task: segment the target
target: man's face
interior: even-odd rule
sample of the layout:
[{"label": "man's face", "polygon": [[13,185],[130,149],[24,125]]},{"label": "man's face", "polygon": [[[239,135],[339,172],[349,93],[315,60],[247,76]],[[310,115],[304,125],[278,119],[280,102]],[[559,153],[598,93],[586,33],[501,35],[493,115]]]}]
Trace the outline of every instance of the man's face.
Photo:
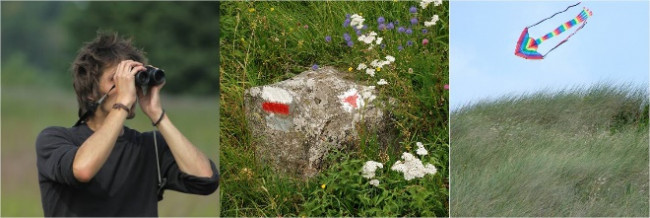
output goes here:
[{"label": "man's face", "polygon": [[[113,77],[115,75],[117,66],[119,64],[114,64],[114,65],[105,69],[102,73],[99,83],[100,92],[103,94],[107,93],[115,84]],[[114,88],[108,95],[100,107],[100,109],[107,114],[111,109],[112,111],[112,106],[116,103],[117,97],[117,93]],[[135,115],[135,110],[136,104],[134,103],[131,107],[130,113],[127,117],[127,119],[132,119]]]}]

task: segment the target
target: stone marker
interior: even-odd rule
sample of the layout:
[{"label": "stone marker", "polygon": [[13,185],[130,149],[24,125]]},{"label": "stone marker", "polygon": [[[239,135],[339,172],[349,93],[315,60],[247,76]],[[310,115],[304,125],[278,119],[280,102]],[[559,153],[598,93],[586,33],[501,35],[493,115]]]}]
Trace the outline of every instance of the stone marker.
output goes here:
[{"label": "stone marker", "polygon": [[334,150],[350,149],[351,145],[358,144],[359,137],[357,128],[364,126],[373,134],[378,134],[378,141],[385,146],[393,140],[395,134],[388,115],[378,107],[381,103],[377,102],[376,93],[374,86],[365,86],[356,84],[342,78],[343,74],[330,67],[325,67],[314,71],[310,70],[302,73],[290,79],[273,84],[251,88],[245,91],[244,97],[248,128],[251,132],[256,155],[265,163],[269,164],[280,171],[306,178],[311,177],[321,170],[325,158],[329,151]]}]

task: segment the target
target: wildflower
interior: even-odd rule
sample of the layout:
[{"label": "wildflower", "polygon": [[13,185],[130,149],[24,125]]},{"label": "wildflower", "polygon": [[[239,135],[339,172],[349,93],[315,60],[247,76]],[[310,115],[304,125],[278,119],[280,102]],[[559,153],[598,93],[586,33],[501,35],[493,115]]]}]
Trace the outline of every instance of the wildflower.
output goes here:
[{"label": "wildflower", "polygon": [[407,42],[407,46],[412,46],[413,45],[413,41],[409,40]]},{"label": "wildflower", "polygon": [[270,9],[270,11],[274,11],[275,10],[272,6]]},{"label": "wildflower", "polygon": [[373,31],[366,35],[362,35],[358,37],[359,42],[360,41],[363,41],[364,43],[369,44],[373,42],[375,40],[377,33],[376,33]]},{"label": "wildflower", "polygon": [[439,20],[439,16],[437,15],[433,15],[433,16],[430,21],[426,21],[425,20],[424,25],[427,27],[435,25],[438,20]]},{"label": "wildflower", "polygon": [[350,41],[351,39],[350,35],[348,33],[344,33],[343,36],[344,40],[346,41]]},{"label": "wildflower", "polygon": [[375,179],[374,179],[370,181],[369,184],[374,186],[377,187],[378,187],[379,183],[379,180]]},{"label": "wildflower", "polygon": [[422,45],[427,45],[429,42],[429,40],[425,38],[425,39],[422,40]]},{"label": "wildflower", "polygon": [[415,6],[411,6],[409,10],[411,14],[412,13],[417,13],[417,8]]},{"label": "wildflower", "polygon": [[279,42],[279,38],[277,37],[275,37],[274,40],[275,42]]},{"label": "wildflower", "polygon": [[372,77],[376,76],[375,75],[375,70],[371,68],[367,68],[366,70],[366,74],[370,75]]},{"label": "wildflower", "polygon": [[320,67],[316,64],[315,64],[311,67],[312,70],[316,70]]},{"label": "wildflower", "polygon": [[385,80],[383,79],[381,79],[376,83],[379,85],[386,85],[389,83]]},{"label": "wildflower", "polygon": [[348,27],[349,26],[351,21],[350,18],[346,18],[343,24],[343,27]]},{"label": "wildflower", "polygon": [[416,144],[418,148],[416,151],[416,154],[423,156],[428,154],[428,151],[426,150],[421,142],[417,142]]},{"label": "wildflower", "polygon": [[408,71],[408,73],[413,73],[413,69],[411,68],[409,68]]},{"label": "wildflower", "polygon": [[326,184],[322,184],[321,187],[323,189],[327,188],[326,187]]},{"label": "wildflower", "polygon": [[250,8],[247,10],[251,13],[255,12],[255,8]]},{"label": "wildflower", "polygon": [[381,44],[380,47],[382,49],[384,49],[386,45],[385,44]]},{"label": "wildflower", "polygon": [[412,34],[413,32],[411,28],[407,28],[409,29],[406,29],[405,33],[408,34]]},{"label": "wildflower", "polygon": [[357,68],[357,70],[363,70],[367,68],[367,66],[365,64],[361,63],[360,63]]},{"label": "wildflower", "polygon": [[350,15],[349,13],[345,15],[346,18],[350,18],[351,17],[351,13]]},{"label": "wildflower", "polygon": [[308,29],[309,26],[307,25],[302,26],[306,29]]},{"label": "wildflower", "polygon": [[438,6],[442,4],[442,0],[422,0],[420,3],[421,8],[424,9],[431,3],[434,3],[434,6]]},{"label": "wildflower", "polygon": [[375,70],[377,71],[375,72],[380,72],[381,71],[381,67],[377,67]]},{"label": "wildflower", "polygon": [[327,35],[329,36],[325,36],[325,40],[326,42],[330,42],[331,40],[331,36]]},{"label": "wildflower", "polygon": [[241,42],[245,42],[245,40],[243,37],[241,38],[240,39]]},{"label": "wildflower", "polygon": [[394,29],[394,25],[393,22],[389,22],[386,26],[387,29],[390,30]]},{"label": "wildflower", "polygon": [[355,26],[358,28],[356,29],[361,29],[363,26],[363,22],[366,20],[363,17],[357,14],[355,14],[351,16],[351,20],[350,24],[351,26]]},{"label": "wildflower", "polygon": [[379,24],[378,26],[378,30],[383,30],[381,31],[386,30],[386,25],[382,23],[383,24]]},{"label": "wildflower", "polygon": [[364,30],[368,29],[368,26],[367,25],[363,25],[362,28]]},{"label": "wildflower", "polygon": [[377,20],[378,24],[383,24],[385,22],[385,18],[382,16],[380,16]]},{"label": "wildflower", "polygon": [[444,87],[445,90],[449,90],[449,84],[445,84]]},{"label": "wildflower", "polygon": [[413,25],[416,25],[418,23],[418,19],[415,17],[414,17],[410,19],[410,23]]},{"label": "wildflower", "polygon": [[422,29],[422,34],[424,34],[428,33],[428,30],[426,29]]},{"label": "wildflower", "polygon": [[353,70],[353,67],[349,67],[348,70],[350,72],[354,71]]},{"label": "wildflower", "polygon": [[403,46],[401,45],[398,46],[398,51],[399,51],[403,50]]},{"label": "wildflower", "polygon": [[352,41],[348,41],[347,44],[348,47],[353,47],[354,43]]},{"label": "wildflower", "polygon": [[364,178],[371,179],[375,177],[375,172],[377,168],[383,168],[383,164],[380,163],[375,161],[367,161],[364,165],[362,169],[362,175]]},{"label": "wildflower", "polygon": [[431,164],[423,165],[421,161],[416,157],[409,153],[404,152],[402,156],[403,162],[399,159],[391,168],[391,170],[402,172],[404,175],[405,180],[409,181],[415,178],[421,178],[428,174],[435,174],[438,170]]},{"label": "wildflower", "polygon": [[385,57],[387,61],[391,62],[391,63],[395,61],[395,58],[392,56],[388,55]]},{"label": "wildflower", "polygon": [[362,34],[361,30],[356,30],[355,32],[357,36],[361,35]]},{"label": "wildflower", "polygon": [[402,33],[406,31],[405,27],[402,27],[402,26],[398,28],[398,32]]},{"label": "wildflower", "polygon": [[383,37],[378,37],[375,42],[376,42],[377,45],[380,45],[383,39]]}]

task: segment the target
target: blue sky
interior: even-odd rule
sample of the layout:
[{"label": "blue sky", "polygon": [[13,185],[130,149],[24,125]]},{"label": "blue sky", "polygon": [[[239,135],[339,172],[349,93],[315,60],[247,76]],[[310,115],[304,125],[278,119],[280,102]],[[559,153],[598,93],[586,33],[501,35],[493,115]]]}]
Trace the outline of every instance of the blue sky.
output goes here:
[{"label": "blue sky", "polygon": [[[561,24],[573,18],[585,7],[593,11],[593,16],[587,20],[587,25],[564,44],[553,51],[544,60],[527,60],[514,55],[516,43],[523,29],[577,2],[555,1],[538,2],[498,1],[475,2],[463,1],[451,1],[450,7],[450,101],[452,110],[481,100],[497,98],[506,95],[516,95],[544,90],[555,90],[604,82],[616,84],[632,83],[641,86],[648,86],[649,64],[649,3],[645,1],[610,2],[603,1],[585,2],[529,30],[531,37],[537,38],[551,31]],[[541,44],[539,50],[543,54],[575,30],[577,26]]]}]

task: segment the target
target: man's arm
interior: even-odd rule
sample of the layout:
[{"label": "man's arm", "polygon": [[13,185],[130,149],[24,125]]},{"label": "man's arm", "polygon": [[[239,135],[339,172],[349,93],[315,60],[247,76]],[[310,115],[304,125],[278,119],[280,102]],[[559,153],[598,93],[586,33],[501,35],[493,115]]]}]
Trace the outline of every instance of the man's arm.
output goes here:
[{"label": "man's arm", "polygon": [[175,127],[166,114],[164,116],[158,125],[160,131],[168,145],[175,160],[180,170],[185,173],[199,177],[212,177],[213,174],[210,163],[207,157],[197,148]]}]

